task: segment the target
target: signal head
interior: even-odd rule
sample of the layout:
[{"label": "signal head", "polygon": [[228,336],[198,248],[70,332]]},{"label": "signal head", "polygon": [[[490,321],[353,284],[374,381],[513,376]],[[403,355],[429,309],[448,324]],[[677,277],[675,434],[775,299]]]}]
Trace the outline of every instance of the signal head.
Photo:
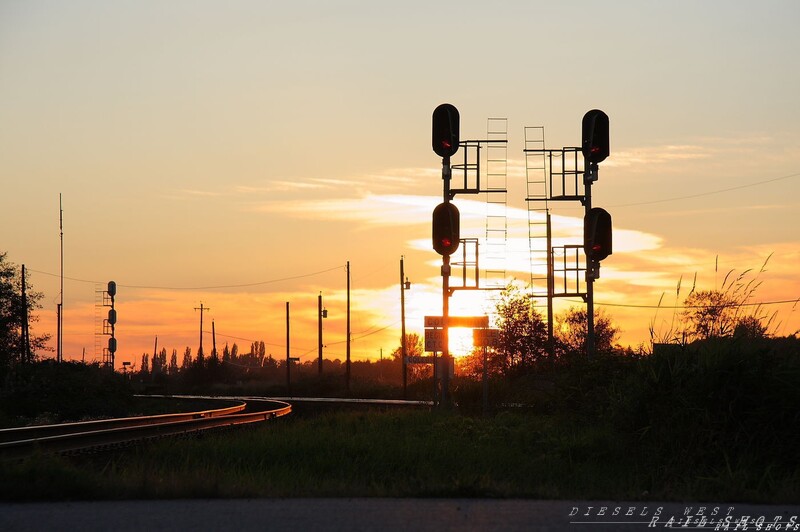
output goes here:
[{"label": "signal head", "polygon": [[458,249],[460,238],[460,215],[458,210],[453,203],[446,202],[438,205],[433,211],[432,230],[432,241],[434,250],[441,255],[450,255]]},{"label": "signal head", "polygon": [[607,158],[610,153],[609,136],[609,118],[602,110],[594,109],[585,114],[582,121],[582,152],[587,161],[596,164],[601,162]]},{"label": "signal head", "polygon": [[438,106],[434,111],[432,117],[432,147],[434,152],[441,157],[449,157],[453,155],[457,152],[459,145],[459,136],[460,116],[458,111],[453,105],[445,103]]}]

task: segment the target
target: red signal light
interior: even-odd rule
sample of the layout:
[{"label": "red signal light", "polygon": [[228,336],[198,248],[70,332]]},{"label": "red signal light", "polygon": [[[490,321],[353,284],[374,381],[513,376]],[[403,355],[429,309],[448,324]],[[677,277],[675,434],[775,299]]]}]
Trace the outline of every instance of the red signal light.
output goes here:
[{"label": "red signal light", "polygon": [[432,242],[434,250],[441,255],[450,255],[456,251],[459,246],[460,240],[459,224],[460,218],[459,211],[453,203],[447,202],[439,204],[434,210],[432,218]]},{"label": "red signal light", "polygon": [[458,110],[452,104],[440,104],[434,111],[432,117],[432,147],[434,152],[441,157],[449,157],[455,154],[458,150],[459,138],[459,130],[460,118]]},{"label": "red signal light", "polygon": [[607,158],[610,152],[609,139],[609,118],[602,110],[594,109],[585,114],[582,121],[582,151],[588,162],[596,164],[601,162]]},{"label": "red signal light", "polygon": [[587,258],[591,260],[600,261],[612,254],[612,220],[610,214],[602,208],[592,208],[586,215],[584,221],[584,248]]}]

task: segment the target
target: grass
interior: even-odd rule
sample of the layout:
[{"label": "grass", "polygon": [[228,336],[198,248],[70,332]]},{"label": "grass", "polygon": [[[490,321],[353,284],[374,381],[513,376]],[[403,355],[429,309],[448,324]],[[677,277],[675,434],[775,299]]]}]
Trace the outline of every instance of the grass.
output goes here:
[{"label": "grass", "polygon": [[798,472],[774,465],[763,469],[761,461],[733,456],[722,446],[712,450],[724,458],[701,465],[693,458],[676,453],[671,441],[660,447],[637,434],[620,434],[607,425],[578,425],[557,417],[505,412],[490,418],[468,417],[453,413],[417,411],[369,412],[331,412],[315,417],[282,420],[256,428],[209,434],[198,438],[166,440],[120,453],[77,458],[35,456],[21,463],[0,465],[0,499],[13,500],[281,497],[512,497],[558,499],[679,500],[684,499],[772,502],[798,502]]},{"label": "grass", "polygon": [[[505,413],[490,419],[467,417],[452,413],[416,411],[370,412],[332,412],[316,417],[285,420],[253,429],[205,435],[199,438],[163,441],[118,454],[77,459],[36,457],[10,467],[7,463],[0,482],[0,496],[5,499],[54,498],[116,498],[352,496],[509,497],[567,498],[608,493],[620,473],[615,467],[626,451],[608,431],[563,426],[548,419]],[[46,478],[46,483],[60,485],[43,493],[38,482],[28,491],[19,489],[30,478]],[[636,495],[625,489],[624,496]]]},{"label": "grass", "polygon": [[232,497],[507,497],[572,499],[675,500],[797,504],[800,500],[800,474],[796,450],[800,445],[797,425],[800,420],[800,342],[795,337],[742,345],[734,342],[698,344],[693,350],[668,351],[636,360],[618,357],[582,362],[536,377],[551,379],[551,385],[520,378],[516,397],[524,397],[531,408],[500,411],[487,418],[453,411],[393,410],[334,411],[286,418],[252,428],[210,433],[199,437],[165,440],[119,452],[77,457],[33,457],[21,462],[0,462],[0,500],[18,500]]}]

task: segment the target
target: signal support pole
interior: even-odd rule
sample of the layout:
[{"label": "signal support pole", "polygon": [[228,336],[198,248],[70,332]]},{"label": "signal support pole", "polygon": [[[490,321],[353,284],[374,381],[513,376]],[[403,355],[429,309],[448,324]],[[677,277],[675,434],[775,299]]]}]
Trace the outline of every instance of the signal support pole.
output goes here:
[{"label": "signal support pole", "polygon": [[[449,407],[449,379],[450,357],[448,344],[449,334],[449,298],[450,294],[449,277],[451,273],[450,256],[458,247],[460,239],[458,233],[458,210],[449,202],[454,194],[450,189],[451,171],[450,157],[456,153],[459,148],[460,117],[458,111],[453,105],[444,103],[436,107],[432,116],[432,147],[434,152],[442,158],[443,203],[436,207],[433,214],[433,231],[434,249],[442,255],[443,312],[441,357],[442,371],[441,404]],[[436,389],[437,369],[436,356],[434,351],[434,390]],[[441,230],[449,234],[439,234]]]},{"label": "signal support pole", "polygon": [[[591,258],[587,257],[586,277],[587,291],[586,299],[587,309],[587,336],[586,340],[587,358],[592,359],[595,354],[594,308],[593,297],[593,288],[594,280],[596,276],[595,271],[599,267],[599,263]],[[591,184],[597,180],[598,167],[596,163],[589,162],[588,158],[584,157],[584,170],[585,200],[584,204],[586,217],[592,207]]]},{"label": "signal support pole", "polygon": [[[443,366],[441,399],[444,406],[449,406],[449,370],[450,366],[449,345],[449,298],[450,294],[449,285],[449,277],[451,273],[450,259],[450,255],[446,254],[441,258],[443,259],[442,270],[443,303],[442,358],[442,366]],[[443,193],[445,203],[449,203],[450,199],[450,183],[451,175],[450,156],[444,156],[442,165]]]}]

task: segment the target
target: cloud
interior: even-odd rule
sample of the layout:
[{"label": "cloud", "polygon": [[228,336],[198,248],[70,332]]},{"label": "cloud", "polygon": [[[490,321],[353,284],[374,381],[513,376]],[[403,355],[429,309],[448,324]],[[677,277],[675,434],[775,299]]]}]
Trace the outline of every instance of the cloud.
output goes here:
[{"label": "cloud", "polygon": [[359,198],[319,199],[260,203],[252,208],[256,211],[289,215],[301,218],[319,220],[360,222],[367,225],[382,226],[414,225],[428,222],[433,208],[436,204],[436,198],[424,196],[387,195],[382,196],[369,195]]},{"label": "cloud", "polygon": [[241,195],[264,194],[271,194],[277,192],[339,191],[340,195],[356,193],[364,195],[377,192],[411,188],[424,183],[430,183],[435,176],[440,177],[440,170],[435,171],[428,168],[394,168],[380,173],[355,176],[347,179],[337,178],[305,177],[286,179],[273,179],[267,180],[260,184],[243,184],[237,185],[232,188],[233,193]]},{"label": "cloud", "polygon": [[661,165],[676,162],[696,161],[702,159],[708,159],[715,156],[717,151],[706,146],[688,145],[668,145],[648,147],[642,147],[616,152],[603,163],[604,167],[625,167],[643,165]]},{"label": "cloud", "polygon": [[193,189],[184,189],[179,191],[179,195],[183,196],[211,198],[223,196],[224,194],[218,191],[205,190]]}]

